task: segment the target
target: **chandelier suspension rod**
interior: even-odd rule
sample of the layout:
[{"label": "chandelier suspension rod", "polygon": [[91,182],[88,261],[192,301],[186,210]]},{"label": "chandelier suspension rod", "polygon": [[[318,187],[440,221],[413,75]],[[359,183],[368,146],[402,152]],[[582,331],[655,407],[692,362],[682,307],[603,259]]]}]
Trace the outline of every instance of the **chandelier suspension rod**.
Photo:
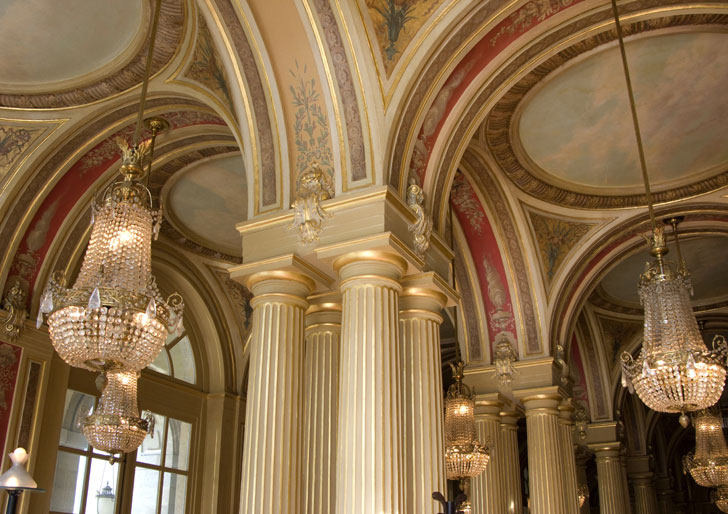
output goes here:
[{"label": "chandelier suspension rod", "polygon": [[139,108],[133,142],[134,146],[138,144],[140,138],[148,86],[151,70],[153,53],[159,19],[162,0],[157,0],[153,17],[151,22],[150,39],[149,47],[146,62],[144,78],[143,80]]},{"label": "chandelier suspension rod", "polygon": [[642,173],[651,224],[654,231],[657,227],[654,212],[653,201],[649,181],[641,133],[639,125],[634,96],[624,42],[622,28],[620,23],[616,0],[611,0],[622,61],[632,117]]}]

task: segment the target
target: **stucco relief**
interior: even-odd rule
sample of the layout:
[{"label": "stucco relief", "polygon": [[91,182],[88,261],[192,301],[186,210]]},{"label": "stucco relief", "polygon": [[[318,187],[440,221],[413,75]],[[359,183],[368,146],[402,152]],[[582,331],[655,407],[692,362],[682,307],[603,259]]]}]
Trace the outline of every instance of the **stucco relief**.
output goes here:
[{"label": "stucco relief", "polygon": [[[127,90],[141,82],[144,76],[146,60],[146,49],[149,43],[149,33],[136,55],[120,69],[114,70],[110,75],[83,85],[74,87],[68,90],[34,94],[0,94],[0,106],[22,108],[55,108],[75,106],[89,103],[109,97]],[[156,73],[164,67],[173,56],[180,42],[185,21],[185,2],[177,0],[163,0],[161,8],[152,66],[152,74]],[[154,0],[150,0],[151,8],[154,9]]]}]

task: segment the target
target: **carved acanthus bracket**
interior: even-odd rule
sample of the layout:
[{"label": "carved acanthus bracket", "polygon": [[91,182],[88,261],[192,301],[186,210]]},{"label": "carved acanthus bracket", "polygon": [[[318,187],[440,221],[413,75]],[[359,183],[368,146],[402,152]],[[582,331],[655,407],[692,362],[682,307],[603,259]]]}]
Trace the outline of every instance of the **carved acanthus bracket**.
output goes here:
[{"label": "carved acanthus bracket", "polygon": [[20,283],[16,280],[13,285],[7,293],[3,301],[3,308],[6,312],[2,313],[3,334],[13,343],[19,336],[28,313],[25,306],[26,294],[24,290],[20,287]]},{"label": "carved acanthus bracket", "polygon": [[509,387],[517,372],[513,364],[518,360],[518,356],[510,341],[506,332],[501,332],[498,337],[495,349],[494,360],[495,369],[500,385]]},{"label": "carved acanthus bracket", "polygon": [[320,169],[317,163],[313,163],[310,169],[302,173],[297,180],[297,199],[290,205],[294,212],[292,227],[297,228],[302,242],[308,244],[318,241],[323,221],[332,216],[321,206],[322,202],[333,197],[334,189],[332,178]]},{"label": "carved acanthus bracket", "polygon": [[424,204],[424,194],[423,190],[416,182],[414,178],[411,178],[407,191],[407,201],[408,207],[416,214],[416,221],[409,226],[409,231],[414,234],[414,240],[415,252],[419,257],[423,257],[430,244],[430,239],[433,223],[431,218],[425,213]]}]

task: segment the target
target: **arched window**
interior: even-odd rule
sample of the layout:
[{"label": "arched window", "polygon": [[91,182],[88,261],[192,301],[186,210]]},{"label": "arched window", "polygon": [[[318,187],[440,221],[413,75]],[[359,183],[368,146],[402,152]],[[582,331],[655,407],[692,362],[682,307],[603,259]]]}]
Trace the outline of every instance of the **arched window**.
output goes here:
[{"label": "arched window", "polygon": [[92,408],[99,393],[95,389],[95,374],[75,368],[71,370],[65,404],[50,509],[51,514],[117,514],[129,512],[133,514],[183,514],[188,511],[187,505],[194,476],[195,462],[194,455],[201,404],[200,394],[186,384],[196,385],[198,377],[195,354],[188,332],[168,338],[166,346],[149,368],[155,373],[143,373],[140,379],[139,407],[151,412],[154,419],[154,428],[136,452],[122,456],[118,461],[109,461],[109,455],[89,446],[82,432],[82,422]]},{"label": "arched window", "polygon": [[186,331],[184,331],[181,335],[177,336],[169,335],[165,347],[160,353],[152,364],[149,365],[149,369],[157,372],[192,384],[196,384],[197,374],[196,372],[195,359],[191,343]]}]

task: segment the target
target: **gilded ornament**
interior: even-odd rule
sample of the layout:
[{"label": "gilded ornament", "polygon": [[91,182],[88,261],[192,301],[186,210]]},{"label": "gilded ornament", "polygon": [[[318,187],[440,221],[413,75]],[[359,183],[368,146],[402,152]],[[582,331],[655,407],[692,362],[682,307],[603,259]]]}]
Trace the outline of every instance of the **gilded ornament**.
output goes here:
[{"label": "gilded ornament", "polygon": [[294,218],[291,226],[298,229],[301,241],[305,244],[310,244],[319,240],[319,235],[322,228],[323,221],[332,216],[321,206],[322,202],[333,197],[334,193],[333,182],[329,175],[322,171],[318,164],[314,162],[309,169],[300,175],[297,182],[297,199],[290,205],[294,212]]},{"label": "gilded ornament", "polygon": [[7,293],[3,301],[3,308],[6,312],[3,315],[4,335],[12,342],[16,340],[22,330],[25,318],[27,317],[27,313],[25,305],[26,293],[20,286],[20,282],[16,280],[13,285]]},{"label": "gilded ornament", "polygon": [[407,192],[407,202],[409,209],[415,213],[416,219],[414,223],[409,225],[409,231],[414,234],[414,241],[415,251],[418,256],[422,258],[429,246],[433,223],[431,218],[426,213],[424,207],[424,193],[422,189],[413,178],[410,182]]}]

